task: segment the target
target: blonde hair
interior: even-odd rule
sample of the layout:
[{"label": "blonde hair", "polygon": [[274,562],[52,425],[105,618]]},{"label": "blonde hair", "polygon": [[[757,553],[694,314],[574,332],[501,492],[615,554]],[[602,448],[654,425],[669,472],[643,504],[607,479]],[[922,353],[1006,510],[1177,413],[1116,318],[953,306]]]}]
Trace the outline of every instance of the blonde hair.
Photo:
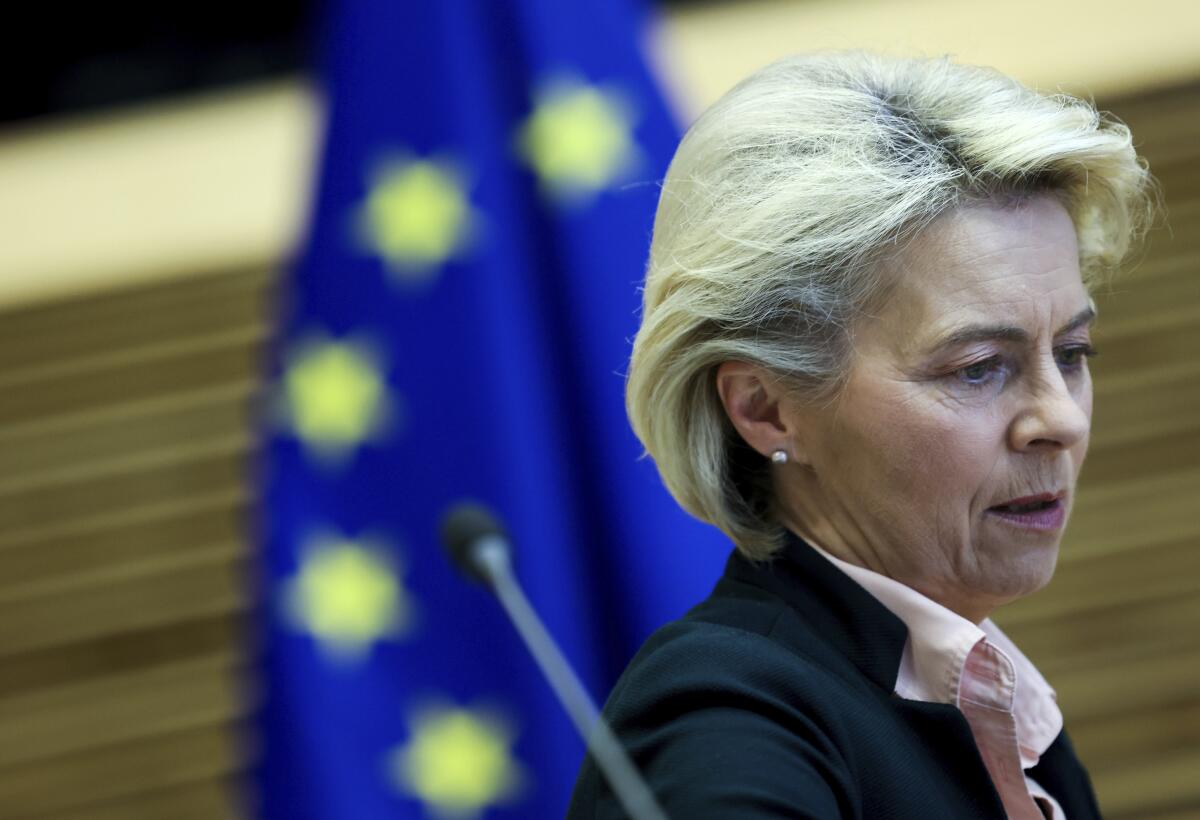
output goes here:
[{"label": "blonde hair", "polygon": [[634,429],[675,499],[690,513],[721,528],[750,559],[766,559],[779,545],[783,530],[774,518],[769,464],[732,429],[716,391],[715,370],[724,361],[745,361],[764,367],[801,394],[813,397],[835,393],[848,361],[847,328],[883,289],[877,262],[940,214],[972,200],[1021,198],[1046,191],[1060,198],[1073,219],[1079,241],[1081,270],[1089,286],[1119,264],[1152,215],[1152,180],[1124,125],[1073,96],[1042,96],[998,72],[939,59],[899,59],[855,51],[794,57],[771,64],[740,83],[700,116],[684,137],[669,168],[659,201],[645,286],[642,322],[633,349],[627,385],[627,411]]}]

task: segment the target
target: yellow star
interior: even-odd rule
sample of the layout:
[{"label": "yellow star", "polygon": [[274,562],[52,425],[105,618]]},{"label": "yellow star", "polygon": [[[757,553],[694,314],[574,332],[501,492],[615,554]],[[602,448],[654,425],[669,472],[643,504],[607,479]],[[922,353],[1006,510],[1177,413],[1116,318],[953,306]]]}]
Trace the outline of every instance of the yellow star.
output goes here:
[{"label": "yellow star", "polygon": [[374,643],[386,637],[398,637],[407,629],[410,619],[410,603],[393,567],[379,548],[369,548],[359,543],[325,536],[318,538],[309,546],[299,571],[285,584],[285,611],[296,627],[314,636],[323,650],[335,661],[352,661],[361,659]]},{"label": "yellow star", "polygon": [[314,456],[328,462],[338,462],[347,457],[355,448],[382,431],[388,415],[389,399],[383,378],[372,354],[364,346],[351,342],[313,341],[296,345],[282,379],[285,419]]},{"label": "yellow star", "polygon": [[418,715],[413,723],[410,743],[392,751],[388,761],[388,769],[396,785],[421,800],[437,815],[454,818],[475,817],[490,805],[501,803],[516,795],[523,774],[509,751],[513,739],[511,731],[496,718],[480,711],[441,707]]},{"label": "yellow star", "polygon": [[635,159],[636,149],[631,135],[633,124],[626,107],[616,94],[576,81],[551,84],[538,96],[535,109],[521,129],[519,136],[519,150],[538,175],[545,189],[558,196],[577,197],[594,193],[610,185],[629,168]]},{"label": "yellow star", "polygon": [[373,172],[366,199],[358,213],[359,234],[369,250],[381,256],[390,270],[402,280],[415,281],[428,278],[450,257],[462,247],[467,237],[471,214],[466,194],[457,174],[445,165],[427,160],[391,160]]}]

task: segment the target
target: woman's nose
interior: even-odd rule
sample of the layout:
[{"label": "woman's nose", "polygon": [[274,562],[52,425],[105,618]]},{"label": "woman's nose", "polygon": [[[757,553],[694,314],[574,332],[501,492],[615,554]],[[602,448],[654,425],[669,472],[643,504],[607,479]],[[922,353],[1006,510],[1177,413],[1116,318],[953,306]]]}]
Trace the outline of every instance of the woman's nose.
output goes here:
[{"label": "woman's nose", "polygon": [[1046,449],[1068,449],[1086,438],[1090,430],[1092,393],[1090,380],[1084,373],[1079,384],[1073,386],[1056,365],[1052,366],[1032,382],[1023,407],[1010,428],[1011,445],[1015,450]]}]

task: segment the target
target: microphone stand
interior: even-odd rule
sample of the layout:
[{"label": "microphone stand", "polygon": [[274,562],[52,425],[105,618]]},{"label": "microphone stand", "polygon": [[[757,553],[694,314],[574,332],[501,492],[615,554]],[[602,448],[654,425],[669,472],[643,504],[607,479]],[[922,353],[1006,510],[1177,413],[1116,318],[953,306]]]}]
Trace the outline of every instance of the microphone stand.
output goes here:
[{"label": "microphone stand", "polygon": [[573,722],[625,811],[636,820],[667,820],[666,815],[590,698],[583,686],[536,614],[513,575],[507,544],[502,538],[493,535],[481,537],[471,549],[475,565],[484,572],[501,603]]}]

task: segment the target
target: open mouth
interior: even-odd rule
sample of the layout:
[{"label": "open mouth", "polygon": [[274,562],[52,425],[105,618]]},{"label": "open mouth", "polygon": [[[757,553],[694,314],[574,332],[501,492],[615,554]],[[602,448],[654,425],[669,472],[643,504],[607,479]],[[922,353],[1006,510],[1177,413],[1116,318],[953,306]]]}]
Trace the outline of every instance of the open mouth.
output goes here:
[{"label": "open mouth", "polygon": [[1007,504],[997,505],[987,509],[987,513],[1004,522],[1021,528],[1042,531],[1052,531],[1061,528],[1065,521],[1065,508],[1063,500],[1049,494],[1035,499],[1018,499]]},{"label": "open mouth", "polygon": [[1048,509],[1059,503],[1056,498],[1021,504],[1013,504],[999,505],[989,509],[1011,513],[1025,513]]}]

